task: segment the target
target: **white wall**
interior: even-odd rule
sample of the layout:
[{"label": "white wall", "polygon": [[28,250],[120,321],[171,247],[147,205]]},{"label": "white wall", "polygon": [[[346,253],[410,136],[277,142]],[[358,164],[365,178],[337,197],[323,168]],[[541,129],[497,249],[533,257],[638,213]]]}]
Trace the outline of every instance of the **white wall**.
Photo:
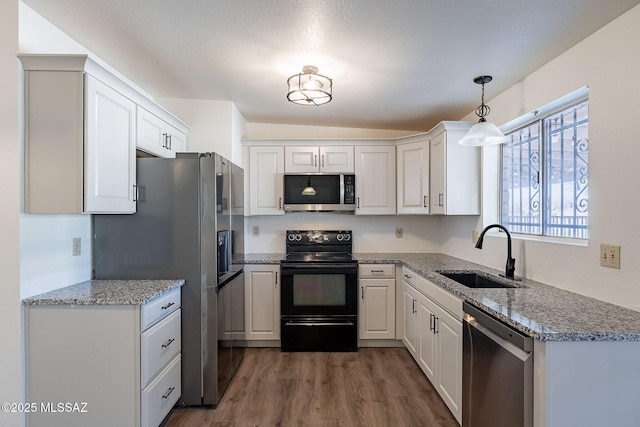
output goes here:
[{"label": "white wall", "polygon": [[232,125],[234,118],[234,110],[238,111],[234,104],[228,101],[203,100],[197,99],[157,98],[156,101],[191,127],[187,135],[187,151],[194,152],[215,152],[231,160],[233,155],[233,132]]},{"label": "white wall", "polygon": [[[637,6],[527,77],[522,82],[487,102],[491,107],[490,121],[502,124],[585,85],[590,86],[589,161],[589,246],[578,246],[526,240],[517,240],[514,245],[517,274],[569,290],[640,311],[640,242],[637,215],[640,209],[637,179],[637,165],[640,158],[640,128],[638,124],[638,100],[640,96],[640,50],[635,47],[635,41],[640,40],[640,6]],[[471,243],[471,230],[481,228],[477,220],[465,218],[443,218],[442,252],[500,269],[505,265],[506,244],[503,238],[497,237],[486,240],[483,251],[475,250]],[[621,245],[621,270],[599,267],[599,247],[601,243]],[[497,204],[497,190],[494,182],[484,182],[484,204]],[[485,225],[495,220],[487,213],[483,221]],[[496,165],[486,163],[484,167],[491,168]],[[474,119],[472,113],[464,119]]]},{"label": "white wall", "polygon": [[[345,229],[352,230],[354,238],[353,251],[378,253],[383,252],[440,252],[440,217],[414,216],[409,215],[393,216],[365,216],[331,213],[309,212],[290,213],[280,216],[254,216],[245,218],[246,231],[245,236],[245,242],[248,252],[256,253],[267,252],[285,252],[285,231],[289,229],[296,230],[338,230]],[[395,227],[402,227],[404,238],[395,238]],[[253,237],[253,226],[258,226],[260,235]]]},{"label": "white wall", "polygon": [[[18,49],[18,0],[7,0],[0,2],[0,94],[0,150],[2,154],[0,158],[0,201],[0,271],[0,335],[2,339],[0,354],[0,402],[21,402],[23,386],[22,376],[20,280],[19,265],[19,217],[20,195],[19,185],[20,167],[20,130],[19,113],[20,109],[19,96],[19,64],[16,56]],[[21,414],[2,412],[0,414],[0,426],[20,426]]]}]

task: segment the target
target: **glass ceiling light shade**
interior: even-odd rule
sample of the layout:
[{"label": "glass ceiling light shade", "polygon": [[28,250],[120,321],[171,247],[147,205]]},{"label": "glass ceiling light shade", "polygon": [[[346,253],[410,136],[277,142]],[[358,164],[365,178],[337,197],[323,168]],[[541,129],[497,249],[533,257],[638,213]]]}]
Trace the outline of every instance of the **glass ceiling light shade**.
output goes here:
[{"label": "glass ceiling light shade", "polygon": [[307,187],[304,188],[301,194],[305,196],[315,196],[316,194],[317,193],[315,189],[311,186],[310,177],[308,177],[308,182]]},{"label": "glass ceiling light shade", "polygon": [[318,68],[314,66],[304,66],[302,73],[291,76],[287,81],[288,85],[288,90],[287,99],[295,104],[317,106],[328,103],[332,100],[332,80],[325,76],[318,74]]},{"label": "glass ceiling light shade", "polygon": [[484,85],[492,80],[492,76],[479,76],[474,79],[474,83],[482,85],[482,93],[481,104],[475,111],[476,115],[480,117],[479,122],[472,126],[463,138],[458,143],[462,145],[473,146],[486,146],[500,144],[506,141],[506,136],[499,130],[497,126],[489,122],[487,122],[485,117],[489,114],[490,109],[484,102]]}]

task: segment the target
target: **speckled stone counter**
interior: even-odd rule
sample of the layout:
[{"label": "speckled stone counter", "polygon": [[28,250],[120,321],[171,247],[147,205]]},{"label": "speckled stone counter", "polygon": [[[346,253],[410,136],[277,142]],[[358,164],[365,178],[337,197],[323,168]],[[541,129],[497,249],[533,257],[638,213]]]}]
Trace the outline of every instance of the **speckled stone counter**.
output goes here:
[{"label": "speckled stone counter", "polygon": [[252,253],[244,255],[244,264],[279,264],[281,260],[287,254],[283,253]]},{"label": "speckled stone counter", "polygon": [[[508,324],[532,337],[541,341],[640,341],[640,312],[632,310],[534,281],[525,279],[515,282],[499,277],[499,271],[443,254],[391,253],[358,253],[354,255],[360,263],[392,263],[401,264],[473,305],[493,315]],[[514,284],[516,288],[491,288],[475,289],[466,287],[437,273],[450,270],[470,272],[482,272],[499,281],[505,281]]]},{"label": "speckled stone counter", "polygon": [[184,280],[90,280],[27,298],[22,300],[23,305],[142,305],[184,284]]}]

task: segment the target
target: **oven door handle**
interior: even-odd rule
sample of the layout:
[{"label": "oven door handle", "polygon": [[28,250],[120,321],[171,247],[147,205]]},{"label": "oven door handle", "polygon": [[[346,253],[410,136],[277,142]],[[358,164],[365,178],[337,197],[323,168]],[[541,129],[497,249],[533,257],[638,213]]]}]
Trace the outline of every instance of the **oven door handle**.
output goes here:
[{"label": "oven door handle", "polygon": [[348,322],[350,321],[344,322],[299,322],[291,321],[285,323],[285,326],[352,326],[355,324],[352,322]]},{"label": "oven door handle", "polygon": [[343,264],[323,263],[319,263],[305,262],[307,263],[281,264],[281,274],[282,276],[294,274],[298,274],[306,272],[315,274],[320,273],[328,274],[335,273],[343,273],[352,274],[357,272],[357,264]]}]

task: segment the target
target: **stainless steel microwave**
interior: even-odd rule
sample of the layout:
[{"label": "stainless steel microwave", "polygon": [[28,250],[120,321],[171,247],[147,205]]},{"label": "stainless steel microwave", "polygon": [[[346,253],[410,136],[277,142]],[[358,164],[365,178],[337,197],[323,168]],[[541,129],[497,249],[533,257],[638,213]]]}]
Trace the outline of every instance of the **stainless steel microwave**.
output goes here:
[{"label": "stainless steel microwave", "polygon": [[298,211],[355,211],[356,207],[355,180],[355,175],[322,173],[311,173],[307,174],[284,174],[284,210],[289,212]]}]

